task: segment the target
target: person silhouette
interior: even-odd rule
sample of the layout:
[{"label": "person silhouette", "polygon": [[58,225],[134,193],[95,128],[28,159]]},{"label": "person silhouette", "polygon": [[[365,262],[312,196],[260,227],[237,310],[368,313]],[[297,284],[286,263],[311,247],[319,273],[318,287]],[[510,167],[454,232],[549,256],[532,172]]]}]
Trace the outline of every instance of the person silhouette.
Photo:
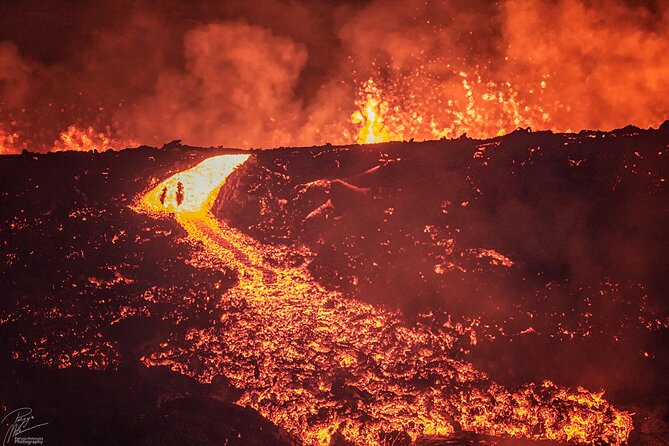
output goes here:
[{"label": "person silhouette", "polygon": [[184,187],[182,182],[178,182],[177,184],[176,197],[177,205],[181,205],[184,199]]},{"label": "person silhouette", "polygon": [[160,201],[162,205],[165,205],[165,201],[167,194],[167,186],[163,187],[160,197]]}]

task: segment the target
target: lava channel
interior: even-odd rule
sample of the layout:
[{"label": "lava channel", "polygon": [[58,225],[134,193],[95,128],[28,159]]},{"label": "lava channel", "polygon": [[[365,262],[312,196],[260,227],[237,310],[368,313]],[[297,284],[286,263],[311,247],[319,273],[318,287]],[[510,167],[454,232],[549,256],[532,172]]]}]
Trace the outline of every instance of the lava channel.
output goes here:
[{"label": "lava channel", "polygon": [[592,392],[582,388],[568,389],[548,381],[526,384],[516,389],[504,388],[464,359],[464,353],[456,347],[455,337],[444,329],[406,324],[398,314],[349,298],[337,292],[327,290],[311,277],[305,266],[275,266],[264,259],[281,257],[288,248],[262,244],[224,222],[216,220],[209,210],[226,178],[248,156],[224,155],[211,158],[164,181],[138,200],[138,210],[154,215],[172,216],[184,227],[193,243],[193,265],[204,268],[219,268],[222,264],[237,271],[239,284],[215,299],[220,316],[207,326],[173,334],[142,360],[146,366],[165,366],[206,383],[222,375],[243,393],[237,404],[250,406],[306,444],[328,445],[340,440],[362,445],[401,443],[428,436],[451,436],[464,431],[496,436],[588,444],[625,444],[633,427],[630,415],[613,407],[603,397],[603,392]]}]

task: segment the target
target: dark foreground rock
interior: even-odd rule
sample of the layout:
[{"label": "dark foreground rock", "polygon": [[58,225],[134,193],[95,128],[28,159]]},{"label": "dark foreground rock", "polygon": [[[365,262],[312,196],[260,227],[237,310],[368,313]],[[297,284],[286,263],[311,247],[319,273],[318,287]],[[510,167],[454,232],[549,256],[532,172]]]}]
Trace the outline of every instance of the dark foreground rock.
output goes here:
[{"label": "dark foreground rock", "polygon": [[119,370],[96,371],[74,368],[55,370],[27,365],[9,364],[5,362],[2,366],[3,374],[0,390],[3,396],[3,413],[21,407],[29,407],[33,410],[34,424],[50,423],[31,432],[31,436],[43,437],[47,445],[187,445],[288,445],[290,439],[287,434],[252,410],[231,403],[235,398],[234,390],[220,384],[202,385],[189,378],[163,368],[125,367]]}]

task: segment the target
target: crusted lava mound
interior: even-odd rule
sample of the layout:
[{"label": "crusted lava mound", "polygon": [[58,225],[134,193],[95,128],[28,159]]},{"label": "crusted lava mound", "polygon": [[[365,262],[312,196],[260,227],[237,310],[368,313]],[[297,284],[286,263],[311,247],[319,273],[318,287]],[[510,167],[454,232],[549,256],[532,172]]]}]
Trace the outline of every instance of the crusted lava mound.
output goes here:
[{"label": "crusted lava mound", "polygon": [[473,355],[485,370],[513,384],[546,376],[563,383],[608,389],[620,399],[654,399],[667,394],[669,305],[666,299],[669,283],[666,273],[669,219],[669,122],[658,130],[629,127],[611,132],[586,131],[576,134],[522,131],[484,141],[468,139],[414,143],[390,143],[358,147],[316,147],[305,149],[281,149],[260,152],[231,176],[219,194],[216,213],[256,239],[273,244],[306,245],[312,254],[307,260],[312,274],[323,284],[374,303],[400,309],[406,318],[470,320],[480,337],[472,340]]}]

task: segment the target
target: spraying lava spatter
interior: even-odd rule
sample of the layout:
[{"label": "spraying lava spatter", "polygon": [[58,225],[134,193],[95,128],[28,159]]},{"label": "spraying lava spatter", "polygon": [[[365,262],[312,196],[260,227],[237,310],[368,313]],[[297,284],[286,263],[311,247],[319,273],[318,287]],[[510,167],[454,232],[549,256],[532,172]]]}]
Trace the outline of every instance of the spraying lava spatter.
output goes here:
[{"label": "spraying lava spatter", "polygon": [[[502,135],[519,127],[544,128],[550,123],[550,114],[538,105],[531,106],[521,100],[518,92],[510,82],[485,81],[479,73],[469,74],[463,71],[452,74],[452,79],[448,84],[433,78],[418,70],[413,73],[406,73],[396,78],[379,82],[371,78],[360,84],[355,102],[356,110],[351,116],[351,123],[357,126],[356,143],[364,144],[413,139],[424,140],[459,137],[465,134],[476,139]],[[545,90],[548,83],[544,80],[531,91],[539,93]]]},{"label": "spraying lava spatter", "polygon": [[402,134],[397,132],[402,128],[397,128],[394,132],[390,130],[384,121],[389,112],[389,107],[387,102],[382,100],[380,96],[380,91],[374,83],[373,79],[370,79],[364,83],[362,91],[355,103],[359,109],[352,114],[351,119],[352,123],[360,126],[356,141],[359,144],[368,144],[400,140],[403,138]]},{"label": "spraying lava spatter", "polygon": [[[567,389],[548,381],[538,384],[527,384],[515,390],[502,387],[462,358],[449,326],[429,327],[420,324],[408,325],[396,314],[324,289],[303,266],[289,266],[277,260],[285,257],[285,248],[264,245],[213,217],[210,211],[216,194],[228,175],[248,157],[223,155],[209,159],[158,184],[138,201],[137,209],[152,214],[174,215],[194,243],[192,264],[202,268],[219,268],[221,264],[238,272],[238,285],[214,300],[221,316],[203,328],[192,328],[181,334],[173,333],[155,352],[141,358],[146,366],[168,365],[174,370],[207,383],[222,375],[243,393],[238,403],[251,407],[307,444],[329,445],[337,438],[361,445],[391,443],[402,438],[413,440],[426,436],[449,436],[461,430],[497,436],[552,440],[582,444],[625,444],[633,427],[630,415],[611,406],[600,393],[594,393],[581,388]],[[177,190],[182,194],[182,202],[177,204]]]}]

